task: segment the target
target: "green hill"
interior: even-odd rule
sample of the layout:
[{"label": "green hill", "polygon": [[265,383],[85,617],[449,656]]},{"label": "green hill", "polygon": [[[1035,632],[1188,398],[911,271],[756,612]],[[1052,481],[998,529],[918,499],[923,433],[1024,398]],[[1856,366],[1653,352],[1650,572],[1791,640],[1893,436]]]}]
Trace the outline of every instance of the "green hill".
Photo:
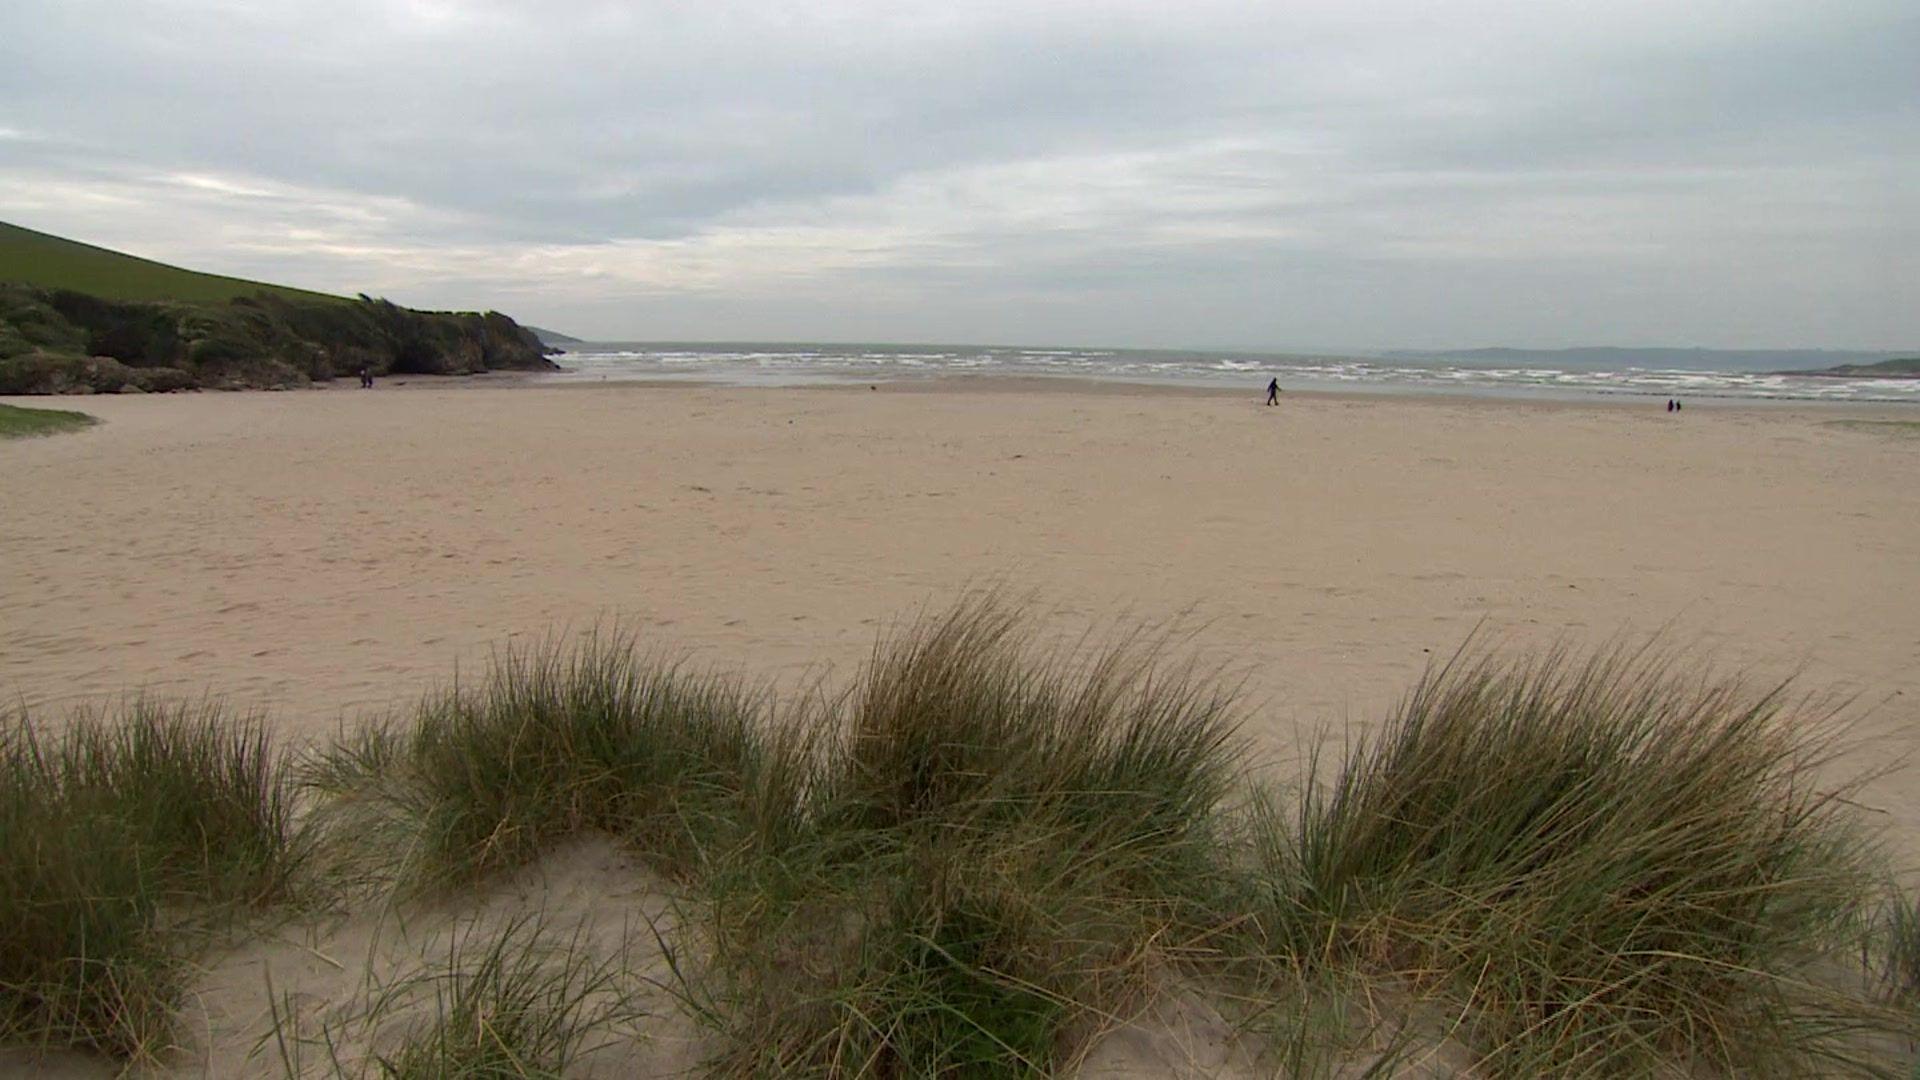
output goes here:
[{"label": "green hill", "polygon": [[186,301],[222,301],[264,293],[307,301],[344,299],[317,292],[192,271],[0,222],[0,281],[25,283],[51,289],[65,289],[114,300],[133,301],[181,300]]},{"label": "green hill", "polygon": [[553,369],[539,338],[498,312],[422,312],[363,296],[354,299],[186,270],[0,222],[0,395],[297,386],[350,374],[465,374],[504,369]]}]

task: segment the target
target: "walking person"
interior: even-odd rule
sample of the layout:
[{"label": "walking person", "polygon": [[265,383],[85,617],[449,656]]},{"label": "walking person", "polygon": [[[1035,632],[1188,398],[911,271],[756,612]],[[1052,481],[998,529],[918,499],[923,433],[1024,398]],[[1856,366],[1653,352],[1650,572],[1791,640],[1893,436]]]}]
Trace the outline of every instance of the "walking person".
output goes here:
[{"label": "walking person", "polygon": [[1267,397],[1266,404],[1269,406],[1277,405],[1280,388],[1276,377],[1270,381],[1267,391]]}]

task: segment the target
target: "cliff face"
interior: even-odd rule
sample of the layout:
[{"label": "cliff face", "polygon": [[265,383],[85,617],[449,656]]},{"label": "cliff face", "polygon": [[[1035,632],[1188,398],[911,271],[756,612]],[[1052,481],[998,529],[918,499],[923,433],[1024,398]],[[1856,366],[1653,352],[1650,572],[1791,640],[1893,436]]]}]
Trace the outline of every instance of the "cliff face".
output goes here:
[{"label": "cliff face", "polygon": [[376,374],[467,374],[496,370],[555,370],[535,335],[502,314],[423,312],[364,297],[357,301],[303,300],[265,294],[219,302],[120,301],[73,291],[0,283],[0,393],[19,394],[200,388],[288,387],[355,374],[364,367]]}]

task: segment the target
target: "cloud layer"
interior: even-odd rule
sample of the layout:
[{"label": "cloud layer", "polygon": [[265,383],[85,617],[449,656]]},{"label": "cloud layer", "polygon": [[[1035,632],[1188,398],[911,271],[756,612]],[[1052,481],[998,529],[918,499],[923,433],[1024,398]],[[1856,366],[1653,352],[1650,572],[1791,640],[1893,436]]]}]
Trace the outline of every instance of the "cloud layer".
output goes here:
[{"label": "cloud layer", "polygon": [[0,219],[198,267],[429,306],[492,306],[584,336],[652,338],[995,341],[1298,348],[1592,343],[1904,347],[1920,338],[1920,7],[1897,2],[1307,3],[662,3],[601,0],[354,0],[328,5],[283,0],[19,0],[0,11]]}]

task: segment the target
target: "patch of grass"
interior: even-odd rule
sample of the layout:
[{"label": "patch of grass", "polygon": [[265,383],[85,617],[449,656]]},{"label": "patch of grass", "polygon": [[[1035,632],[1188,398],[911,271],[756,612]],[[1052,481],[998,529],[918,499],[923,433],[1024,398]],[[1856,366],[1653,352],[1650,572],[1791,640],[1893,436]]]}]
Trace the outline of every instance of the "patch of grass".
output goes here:
[{"label": "patch of grass", "polygon": [[98,422],[96,418],[80,412],[20,407],[0,404],[0,438],[34,436],[84,429]]},{"label": "patch of grass", "polygon": [[80,715],[58,739],[39,734],[24,715],[11,720],[0,739],[0,927],[0,1042],[90,1048],[125,1057],[149,1057],[168,1044],[187,962],[213,918],[287,896],[297,858],[291,823],[291,786],[256,720],[231,718],[216,708],[163,707],[140,701],[111,716]]},{"label": "patch of grass", "polygon": [[753,826],[756,805],[767,789],[761,700],[735,683],[691,674],[636,654],[631,638],[618,632],[589,634],[571,647],[557,642],[497,657],[481,687],[457,688],[423,702],[406,728],[375,724],[353,733],[307,762],[307,782],[327,798],[315,822],[335,853],[366,852],[365,837],[379,835],[387,854],[365,875],[411,890],[442,888],[525,862],[562,837],[590,828],[621,836],[661,872],[684,879]]},{"label": "patch of grass", "polygon": [[380,1077],[386,1080],[480,1080],[563,1077],[581,1056],[595,1049],[592,1038],[638,1037],[636,1025],[642,1018],[622,954],[594,958],[581,931],[561,939],[550,932],[536,914],[493,925],[469,922],[448,935],[445,958],[374,986],[345,1012],[308,1031],[296,1001],[274,998],[272,1044],[286,1076]]},{"label": "patch of grass", "polygon": [[1700,683],[1648,652],[1614,651],[1582,659],[1558,651],[1536,660],[1457,660],[1426,677],[1378,735],[1351,748],[1339,776],[1307,787],[1293,821],[1269,818],[1264,848],[1267,948],[1307,963],[1373,970],[1452,1002],[1484,1069],[1503,1074],[1647,1072],[1699,1066],[1742,1073],[1872,1067],[1853,1054],[1856,1038],[1885,1019],[1848,990],[1818,978],[1819,967],[1847,955],[1878,863],[1841,797],[1817,779],[1836,737],[1824,718],[1791,709],[1782,689],[1750,695],[1733,683]]}]

